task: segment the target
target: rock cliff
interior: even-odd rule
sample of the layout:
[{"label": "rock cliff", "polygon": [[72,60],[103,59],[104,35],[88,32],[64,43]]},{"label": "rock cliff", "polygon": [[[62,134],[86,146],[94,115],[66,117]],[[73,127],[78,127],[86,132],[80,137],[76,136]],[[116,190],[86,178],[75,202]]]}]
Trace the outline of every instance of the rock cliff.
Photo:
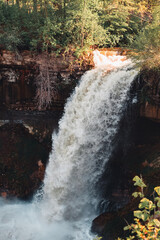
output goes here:
[{"label": "rock cliff", "polygon": [[[38,55],[26,51],[19,54],[6,51],[2,51],[0,57],[0,106],[9,109],[26,110],[33,110],[38,109],[38,104],[36,96],[38,89],[36,88],[43,86],[38,83],[37,85],[37,81],[44,81],[44,86],[46,83],[45,81],[48,76],[49,79],[51,91],[56,90],[52,96],[52,101],[50,104],[50,108],[58,109],[62,109],[65,101],[72,91],[77,83],[80,77],[86,70],[90,69],[93,65],[90,55],[84,57],[78,60],[71,54],[66,56],[65,54],[58,56],[54,54],[50,55],[45,53]],[[41,75],[41,79],[36,78]],[[46,92],[44,92],[43,96],[45,96]],[[45,109],[49,106],[47,106],[43,109]]]},{"label": "rock cliff", "polygon": [[158,69],[152,69],[148,70],[146,69],[142,71],[140,75],[140,79],[142,86],[142,87],[139,94],[140,98],[139,100],[141,105],[140,108],[140,116],[143,117],[156,121],[160,122],[160,68]]}]

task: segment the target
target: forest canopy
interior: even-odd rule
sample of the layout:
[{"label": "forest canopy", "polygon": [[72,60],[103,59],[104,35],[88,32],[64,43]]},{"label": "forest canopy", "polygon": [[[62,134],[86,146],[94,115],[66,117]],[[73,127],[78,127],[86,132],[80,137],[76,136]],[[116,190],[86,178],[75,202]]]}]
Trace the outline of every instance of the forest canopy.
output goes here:
[{"label": "forest canopy", "polygon": [[43,51],[55,51],[59,52],[63,50],[74,49],[78,51],[82,51],[86,48],[93,47],[108,47],[131,46],[135,39],[138,42],[137,36],[142,36],[144,31],[148,28],[155,28],[155,31],[159,31],[159,19],[155,20],[160,14],[159,10],[154,10],[159,8],[160,2],[159,0],[1,0],[0,5],[0,48],[14,51],[31,50],[40,52]]}]

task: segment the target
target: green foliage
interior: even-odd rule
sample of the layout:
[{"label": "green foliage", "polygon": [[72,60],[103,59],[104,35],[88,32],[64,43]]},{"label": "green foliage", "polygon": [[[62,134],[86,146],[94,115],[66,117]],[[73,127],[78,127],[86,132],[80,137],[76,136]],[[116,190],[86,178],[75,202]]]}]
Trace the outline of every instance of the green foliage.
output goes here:
[{"label": "green foliage", "polygon": [[[146,0],[141,1],[137,0],[65,0],[60,1],[56,0],[2,0],[0,3],[0,47],[3,49],[15,50],[16,51],[20,50],[53,51],[61,52],[61,50],[66,51],[69,49],[75,50],[77,55],[81,54],[85,50],[91,46],[108,47],[123,46],[127,46],[133,42],[136,39],[134,46],[141,51],[147,51],[151,41],[154,49],[158,47],[159,41],[155,36],[158,32],[159,28],[159,16],[157,12],[159,10],[152,8],[155,4],[155,0],[146,1]],[[153,15],[153,20],[152,24],[148,25]],[[147,42],[147,36],[149,33],[149,42]],[[139,33],[138,39],[136,37]],[[144,29],[143,33],[141,29]],[[144,44],[146,47],[144,50]]]},{"label": "green foliage", "polygon": [[29,49],[31,46],[31,39],[32,39],[37,35],[39,26],[39,22],[35,22],[35,17],[33,14],[29,14],[26,9],[22,8],[21,10],[15,5],[9,6],[5,6],[5,4],[1,3],[0,6],[0,18],[1,22],[0,27],[0,44],[2,48],[10,50],[25,49]]},{"label": "green foliage", "polygon": [[130,44],[133,40],[138,32],[139,28],[140,30],[141,22],[138,14],[138,10],[136,7],[135,1],[131,0],[126,0],[120,1],[116,0],[114,1],[110,1],[110,3],[106,6],[106,10],[102,12],[101,20],[107,33],[106,44],[109,46],[113,46]]},{"label": "green foliage", "polygon": [[18,45],[19,47],[22,43],[22,40],[20,36],[19,32],[17,28],[12,28],[14,29],[7,29],[1,34],[0,35],[0,43],[4,48],[8,50],[15,51],[18,49]]},{"label": "green foliage", "polygon": [[98,237],[94,238],[94,240],[101,240],[103,238],[101,237]]},{"label": "green foliage", "polygon": [[[126,231],[130,231],[130,235],[125,239],[127,240],[136,239],[140,240],[144,239],[147,240],[151,239],[152,240],[156,240],[160,239],[160,220],[159,222],[160,214],[159,208],[160,206],[160,188],[159,186],[154,188],[153,199],[151,200],[145,197],[144,196],[143,190],[146,186],[141,177],[135,176],[133,179],[134,183],[135,181],[134,185],[139,187],[140,191],[133,193],[136,195],[133,197],[141,197],[140,202],[138,207],[139,209],[133,212],[134,216],[134,223],[130,224],[129,224],[123,229]],[[123,240],[119,238],[118,238],[118,240]]]},{"label": "green foliage", "polygon": [[148,67],[149,68],[158,67],[160,64],[160,53],[159,55],[160,49],[160,6],[156,7],[155,7],[153,11],[153,18],[151,22],[143,29],[140,31],[135,40],[132,46],[132,47],[137,54],[135,55],[134,56],[141,61],[143,65]]},{"label": "green foliage", "polygon": [[133,179],[134,183],[135,181],[134,186],[142,187],[141,188],[147,187],[146,186],[143,181],[142,178],[141,178],[137,176],[136,175]]}]

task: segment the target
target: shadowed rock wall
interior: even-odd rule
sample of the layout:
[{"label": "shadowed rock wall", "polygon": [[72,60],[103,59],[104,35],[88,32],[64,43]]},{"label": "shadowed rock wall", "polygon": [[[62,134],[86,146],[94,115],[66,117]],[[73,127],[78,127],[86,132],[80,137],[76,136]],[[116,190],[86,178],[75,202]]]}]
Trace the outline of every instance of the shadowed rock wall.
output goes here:
[{"label": "shadowed rock wall", "polygon": [[140,75],[140,79],[142,87],[140,90],[140,97],[139,101],[141,105],[140,108],[140,116],[143,117],[148,118],[152,120],[160,122],[160,69],[153,69],[149,70],[143,70]]},{"label": "shadowed rock wall", "polygon": [[[57,57],[55,54],[49,55],[45,54],[38,55],[38,56],[27,51],[20,54],[12,53],[7,51],[3,51],[0,56],[0,107],[5,107],[8,109],[14,109],[21,110],[25,109],[34,110],[38,108],[37,103],[35,99],[36,93],[36,79],[39,74],[40,70],[40,66],[47,67],[48,69],[50,81],[54,89],[56,88],[56,93],[53,99],[51,106],[52,109],[61,109],[62,111],[66,99],[70,94],[73,90],[81,76],[84,72],[93,66],[93,61],[92,63],[91,57],[87,56],[87,58],[81,59],[78,61],[73,55],[67,56],[61,56]],[[47,60],[50,63],[47,65]]]}]

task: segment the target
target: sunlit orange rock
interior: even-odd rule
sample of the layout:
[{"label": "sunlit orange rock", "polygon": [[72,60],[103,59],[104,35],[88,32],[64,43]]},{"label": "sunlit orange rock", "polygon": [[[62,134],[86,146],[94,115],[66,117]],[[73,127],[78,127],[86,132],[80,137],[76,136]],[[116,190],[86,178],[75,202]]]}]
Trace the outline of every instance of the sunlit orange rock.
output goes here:
[{"label": "sunlit orange rock", "polygon": [[7,197],[7,193],[6,192],[2,192],[1,195],[4,199],[5,198]]}]

